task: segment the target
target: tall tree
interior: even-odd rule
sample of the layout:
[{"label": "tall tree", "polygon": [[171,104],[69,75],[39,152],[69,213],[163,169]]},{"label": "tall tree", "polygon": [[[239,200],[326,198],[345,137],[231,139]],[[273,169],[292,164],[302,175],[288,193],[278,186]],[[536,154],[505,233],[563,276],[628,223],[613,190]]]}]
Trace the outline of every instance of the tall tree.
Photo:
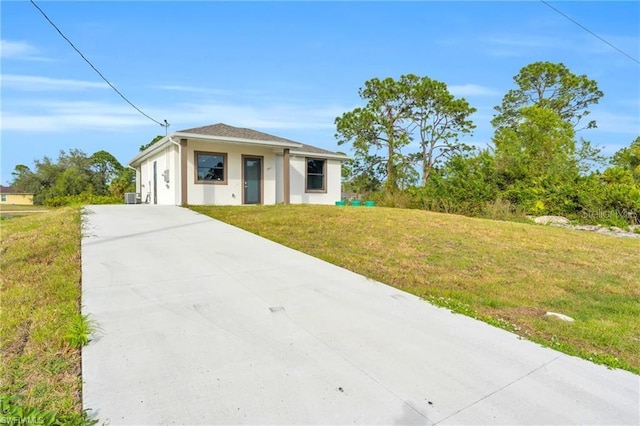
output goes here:
[{"label": "tall tree", "polygon": [[514,127],[505,127],[497,130],[493,139],[495,145],[496,167],[501,178],[501,184],[509,199],[535,213],[543,213],[550,207],[558,207],[554,204],[560,195],[569,193],[566,189],[574,185],[579,175],[579,165],[576,157],[575,132],[572,125],[561,118],[557,111],[541,106],[528,106],[521,109],[521,121]]},{"label": "tall tree", "polygon": [[[535,105],[553,110],[565,121],[576,127],[583,118],[589,114],[588,107],[593,104],[597,104],[599,100],[603,95],[595,81],[590,79],[585,75],[577,75],[573,73],[562,63],[543,62],[536,62],[523,67],[514,78],[517,88],[509,91],[504,97],[501,105],[494,108],[497,112],[492,121],[494,128],[515,127],[521,118],[520,112],[523,107]],[[591,121],[584,127],[589,128],[597,127],[595,121]]]},{"label": "tall tree", "polygon": [[122,172],[123,167],[119,161],[110,153],[104,150],[100,150],[91,155],[90,159],[90,166],[95,174],[96,185],[101,192],[105,192],[112,180]]},{"label": "tall tree", "polygon": [[[34,200],[35,204],[43,204],[49,199],[54,197],[85,194],[108,195],[109,191],[107,184],[121,175],[124,169],[110,153],[101,150],[89,158],[82,150],[72,149],[68,152],[61,151],[56,161],[46,156],[42,160],[34,160],[34,171],[24,165],[18,165],[12,174],[13,178],[11,185],[26,192],[31,192],[35,193]],[[131,182],[130,172],[125,178],[125,182]],[[120,185],[124,187],[128,185],[124,184]]]},{"label": "tall tree", "polygon": [[18,191],[28,193],[34,193],[39,190],[40,186],[39,182],[35,175],[27,165],[19,164],[15,166],[14,170],[11,174],[12,178],[11,186]]},{"label": "tall tree", "polygon": [[[34,204],[43,204],[44,200],[53,192],[53,188],[59,175],[64,171],[64,166],[59,163],[61,162],[56,162],[47,156],[46,156],[41,160],[34,160],[34,179],[36,183],[33,184],[34,200]],[[67,156],[65,152],[61,150],[59,157]]]},{"label": "tall tree", "polygon": [[469,118],[476,110],[463,98],[456,98],[449,92],[446,84],[426,77],[418,77],[414,75],[409,75],[404,77],[411,89],[412,111],[410,120],[414,123],[415,129],[419,135],[421,150],[419,157],[422,167],[422,186],[426,185],[433,169],[439,159],[471,150],[469,146],[459,141],[459,135],[471,133],[475,126]]},{"label": "tall tree", "polygon": [[366,157],[365,158],[361,152],[357,152],[351,159],[342,164],[342,173],[343,191],[347,192],[364,193],[369,193],[378,191],[382,188],[382,184],[384,173],[384,164],[378,162],[374,159]]},{"label": "tall tree", "polygon": [[82,150],[76,149],[70,149],[68,153],[61,151],[59,155],[57,163],[51,165],[59,169],[54,182],[46,194],[48,197],[55,196],[78,195],[82,193],[87,193],[101,195],[106,194],[107,188],[99,186],[92,168],[92,160]]},{"label": "tall tree", "polygon": [[[412,165],[417,162],[422,164],[422,184],[425,185],[434,167],[440,158],[456,153],[462,152],[470,148],[459,141],[459,134],[469,133],[475,127],[469,117],[475,110],[463,99],[458,99],[449,93],[446,84],[429,78],[408,74],[396,80],[389,78],[383,80],[373,79],[366,82],[359,92],[361,98],[367,100],[367,105],[344,114],[336,119],[338,144],[352,142],[357,157],[369,161],[368,169],[375,169],[376,164],[384,162],[386,170],[386,189],[391,192],[399,187],[413,184],[417,180],[418,174]],[[417,137],[420,143],[420,153],[406,155],[402,151]]]},{"label": "tall tree", "polygon": [[397,81],[389,77],[383,80],[375,78],[365,82],[365,87],[359,89],[360,98],[367,101],[366,105],[345,113],[335,120],[337,131],[336,136],[339,145],[351,142],[357,155],[372,162],[371,167],[381,163],[385,165],[386,175],[385,189],[389,192],[393,192],[398,188],[400,179],[402,175],[401,169],[407,165],[401,149],[409,145],[410,139],[407,127],[407,121],[411,113],[412,101],[409,87],[401,80]]},{"label": "tall tree", "polygon": [[497,165],[506,175],[512,181],[537,178],[552,174],[571,172],[571,174],[577,174],[578,169],[575,158],[575,141],[573,128],[554,111],[544,107],[530,106],[522,109],[521,114],[524,119],[514,128],[504,128],[497,131],[493,139],[496,149]]},{"label": "tall tree", "polygon": [[481,214],[486,205],[496,199],[498,192],[495,164],[495,157],[491,151],[487,149],[454,154],[432,175],[423,191],[428,201],[426,205],[436,210],[477,215]]},{"label": "tall tree", "polygon": [[135,182],[136,174],[134,170],[130,168],[122,168],[114,178],[110,182],[109,187],[109,191],[111,195],[119,197],[122,199],[123,195],[128,192],[135,192]]},{"label": "tall tree", "polygon": [[640,135],[627,147],[623,148],[615,153],[613,157],[612,162],[614,165],[630,172],[635,181],[640,185]]},{"label": "tall tree", "polygon": [[149,143],[142,145],[139,147],[139,151],[143,151],[157,142],[163,138],[165,136],[159,135],[158,135],[152,139]]}]

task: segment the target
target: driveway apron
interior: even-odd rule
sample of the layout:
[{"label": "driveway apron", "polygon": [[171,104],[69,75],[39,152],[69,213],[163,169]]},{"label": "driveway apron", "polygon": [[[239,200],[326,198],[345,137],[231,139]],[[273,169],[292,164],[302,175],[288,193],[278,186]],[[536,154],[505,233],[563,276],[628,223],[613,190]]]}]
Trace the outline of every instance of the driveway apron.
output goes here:
[{"label": "driveway apron", "polygon": [[108,425],[129,424],[585,424],[640,424],[640,377],[625,371],[613,370],[519,339],[516,335],[432,305],[412,295],[183,208],[172,206],[125,205],[86,207],[82,244],[83,309],[99,326],[82,353],[83,406]]}]

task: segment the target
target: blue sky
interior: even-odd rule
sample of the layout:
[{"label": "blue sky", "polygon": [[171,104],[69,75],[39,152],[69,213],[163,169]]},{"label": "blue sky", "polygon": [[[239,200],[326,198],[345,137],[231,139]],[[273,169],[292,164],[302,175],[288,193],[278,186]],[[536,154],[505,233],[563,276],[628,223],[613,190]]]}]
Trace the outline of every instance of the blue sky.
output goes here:
[{"label": "blue sky", "polygon": [[[445,82],[453,94],[464,97],[479,111],[472,117],[477,128],[467,142],[483,147],[491,141],[493,108],[513,85],[512,79],[524,65],[538,61],[564,62],[575,74],[584,74],[597,81],[605,96],[591,110],[599,129],[580,132],[583,137],[604,148],[608,156],[640,135],[640,65],[600,41],[540,2],[154,2],[39,2],[44,11],[92,62],[130,100],[157,121],[169,120],[169,132],[221,122],[240,127],[247,127],[332,150],[350,151],[348,147],[336,145],[334,118],[362,104],[356,91],[370,78],[398,77],[409,72]],[[140,146],[165,130],[138,113],[112,91],[27,1],[1,2],[1,182],[6,185],[16,164],[33,165],[33,161],[46,155],[55,158],[61,149],[79,148],[89,154],[104,148],[124,163],[136,155]],[[640,59],[640,2],[554,2],[550,3],[635,58]]]}]

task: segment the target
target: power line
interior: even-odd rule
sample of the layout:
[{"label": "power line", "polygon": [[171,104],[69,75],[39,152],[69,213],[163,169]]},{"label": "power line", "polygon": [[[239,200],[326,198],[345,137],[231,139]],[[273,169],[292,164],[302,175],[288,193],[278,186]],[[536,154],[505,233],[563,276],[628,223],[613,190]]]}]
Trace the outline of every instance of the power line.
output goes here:
[{"label": "power line", "polygon": [[592,31],[587,28],[558,9],[551,5],[545,0],[541,0],[539,1],[578,26],[587,32],[600,40],[620,53],[626,56],[640,65],[640,61],[622,50]]},{"label": "power line", "polygon": [[169,124],[165,119],[163,123],[156,120],[144,112],[123,95],[97,68],[93,65],[73,43],[70,39],[66,37],[63,33],[41,8],[36,4],[34,0],[30,0],[31,3],[56,30],[82,58],[120,97],[141,114],[147,118],[163,127],[168,128]]}]

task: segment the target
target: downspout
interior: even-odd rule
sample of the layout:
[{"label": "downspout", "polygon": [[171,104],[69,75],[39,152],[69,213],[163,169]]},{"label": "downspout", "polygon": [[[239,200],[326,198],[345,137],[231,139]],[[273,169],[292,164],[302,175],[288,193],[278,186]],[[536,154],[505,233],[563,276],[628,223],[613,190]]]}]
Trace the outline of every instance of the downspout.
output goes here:
[{"label": "downspout", "polygon": [[135,171],[136,182],[136,186],[135,190],[136,194],[136,204],[138,201],[137,194],[140,194],[140,199],[141,201],[142,193],[142,188],[140,180],[141,173],[138,172],[138,169],[133,167],[128,164],[127,163],[127,167]]}]

